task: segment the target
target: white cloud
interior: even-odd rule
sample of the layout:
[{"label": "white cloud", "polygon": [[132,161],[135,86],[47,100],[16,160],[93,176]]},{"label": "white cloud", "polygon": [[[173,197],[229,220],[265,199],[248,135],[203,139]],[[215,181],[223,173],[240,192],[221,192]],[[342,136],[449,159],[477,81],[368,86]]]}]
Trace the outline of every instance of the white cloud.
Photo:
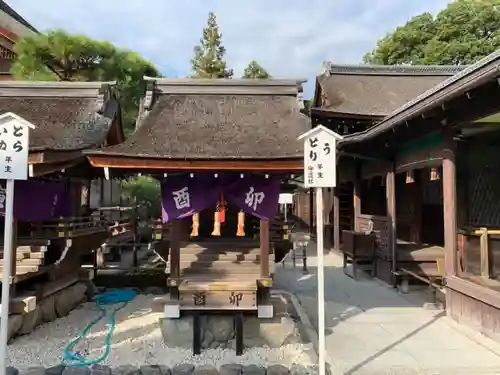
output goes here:
[{"label": "white cloud", "polygon": [[314,77],[321,69],[323,61],[333,61],[337,63],[359,63],[364,53],[373,48],[377,40],[396,27],[403,24],[413,16],[426,11],[435,12],[445,7],[449,0],[309,0],[255,0],[251,2],[238,0],[186,0],[177,2],[161,0],[42,0],[8,0],[9,4],[39,30],[61,28],[85,34],[98,39],[106,39],[116,44],[139,52],[157,64],[164,73],[171,76],[184,76],[189,73],[193,47],[199,40],[209,11],[215,12],[221,30],[229,64],[239,76],[250,60],[255,59],[275,77],[307,78],[310,93]]}]

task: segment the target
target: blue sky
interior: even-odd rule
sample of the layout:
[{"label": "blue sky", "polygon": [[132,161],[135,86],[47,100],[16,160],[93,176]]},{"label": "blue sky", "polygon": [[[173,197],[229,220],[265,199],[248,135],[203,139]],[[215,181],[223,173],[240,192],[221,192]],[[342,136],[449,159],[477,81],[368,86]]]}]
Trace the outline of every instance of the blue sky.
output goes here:
[{"label": "blue sky", "polygon": [[137,51],[157,65],[162,73],[170,77],[183,77],[190,73],[190,62],[194,45],[198,43],[209,11],[215,11],[227,51],[226,59],[237,75],[241,75],[249,60],[255,59],[275,77],[284,78],[307,78],[306,97],[311,96],[313,79],[321,71],[324,60],[342,64],[358,64],[364,54],[375,46],[377,40],[415,15],[427,11],[435,13],[444,8],[450,0],[255,0],[251,1],[233,0],[186,0],[182,1],[154,0],[6,0],[10,5],[39,30],[62,28],[72,32],[83,33],[97,39],[106,39],[121,47]]}]

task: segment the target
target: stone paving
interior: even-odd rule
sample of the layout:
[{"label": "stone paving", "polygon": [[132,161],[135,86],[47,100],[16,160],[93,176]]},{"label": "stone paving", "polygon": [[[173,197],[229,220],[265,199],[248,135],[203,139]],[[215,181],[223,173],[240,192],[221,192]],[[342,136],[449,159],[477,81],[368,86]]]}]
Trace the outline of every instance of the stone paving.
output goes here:
[{"label": "stone paving", "polygon": [[[391,287],[367,276],[361,276],[357,282],[342,273],[341,257],[337,254],[325,254],[326,344],[332,375],[404,375],[408,374],[431,375],[487,375],[500,374],[500,345],[464,327],[460,326],[446,316],[444,311],[430,311],[421,307],[430,298],[424,291],[414,291],[407,295],[402,295]],[[285,268],[277,266],[275,281],[276,287],[295,293],[313,324],[317,330],[317,301],[316,256],[308,257],[310,275],[303,275],[300,263],[295,270],[287,263]]]}]

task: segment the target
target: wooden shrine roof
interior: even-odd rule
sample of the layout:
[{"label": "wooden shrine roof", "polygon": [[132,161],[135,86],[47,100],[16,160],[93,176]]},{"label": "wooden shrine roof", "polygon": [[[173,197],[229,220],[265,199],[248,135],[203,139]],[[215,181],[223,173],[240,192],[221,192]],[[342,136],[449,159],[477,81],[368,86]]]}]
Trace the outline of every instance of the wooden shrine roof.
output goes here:
[{"label": "wooden shrine roof", "polygon": [[314,109],[344,116],[361,117],[369,116],[382,118],[410,100],[465,68],[465,66],[411,66],[339,65],[327,64],[325,72],[317,77],[313,113]]},{"label": "wooden shrine roof", "polygon": [[76,151],[101,146],[106,140],[113,122],[120,114],[119,105],[113,93],[112,84],[97,82],[86,83],[78,82],[40,82],[0,81],[0,113],[12,112],[34,124],[36,128],[30,133],[30,152],[57,151]]},{"label": "wooden shrine roof", "polygon": [[[421,94],[414,97],[391,112],[373,127],[365,131],[345,136],[341,144],[347,144],[369,140],[386,133],[398,125],[405,124],[412,128],[412,121],[422,117],[422,121],[417,125],[421,126],[423,122],[428,124],[437,122],[441,127],[446,124],[453,125],[462,124],[469,121],[473,121],[483,116],[488,115],[500,109],[498,98],[500,90],[500,49],[427,90]],[[431,111],[439,111],[429,118],[425,116]],[[474,94],[474,90],[486,90],[480,94]],[[414,132],[419,132],[422,130],[416,126]]]},{"label": "wooden shrine roof", "polygon": [[149,88],[142,103],[135,133],[123,143],[115,146],[85,152],[91,161],[105,157],[128,159],[133,164],[133,159],[140,160],[143,165],[147,159],[155,159],[158,168],[158,160],[170,161],[171,166],[173,161],[203,161],[274,160],[301,159],[303,155],[302,143],[297,141],[297,137],[311,127],[309,117],[299,112],[303,104],[300,92],[302,81],[291,80],[167,79],[146,78],[149,82]]}]

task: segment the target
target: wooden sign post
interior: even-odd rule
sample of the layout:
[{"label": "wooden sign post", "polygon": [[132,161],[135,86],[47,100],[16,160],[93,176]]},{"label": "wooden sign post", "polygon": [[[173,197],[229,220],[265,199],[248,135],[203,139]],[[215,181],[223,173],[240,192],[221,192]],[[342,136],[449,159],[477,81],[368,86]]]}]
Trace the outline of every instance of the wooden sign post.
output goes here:
[{"label": "wooden sign post", "polygon": [[4,210],[5,218],[3,253],[3,269],[0,323],[0,375],[6,375],[7,342],[8,340],[8,325],[10,293],[11,264],[13,248],[12,243],[13,236],[14,204],[14,180],[27,180],[28,176],[29,134],[30,129],[34,129],[33,125],[16,114],[10,112],[0,115],[0,179],[6,180],[6,197]]},{"label": "wooden sign post", "polygon": [[318,268],[317,272],[318,284],[318,337],[319,375],[325,375],[326,363],[325,331],[324,284],[324,260],[323,221],[323,188],[334,188],[336,185],[336,145],[343,137],[321,125],[320,125],[301,135],[297,140],[303,140],[304,144],[304,182],[306,188],[315,188],[316,200],[316,223]]}]

